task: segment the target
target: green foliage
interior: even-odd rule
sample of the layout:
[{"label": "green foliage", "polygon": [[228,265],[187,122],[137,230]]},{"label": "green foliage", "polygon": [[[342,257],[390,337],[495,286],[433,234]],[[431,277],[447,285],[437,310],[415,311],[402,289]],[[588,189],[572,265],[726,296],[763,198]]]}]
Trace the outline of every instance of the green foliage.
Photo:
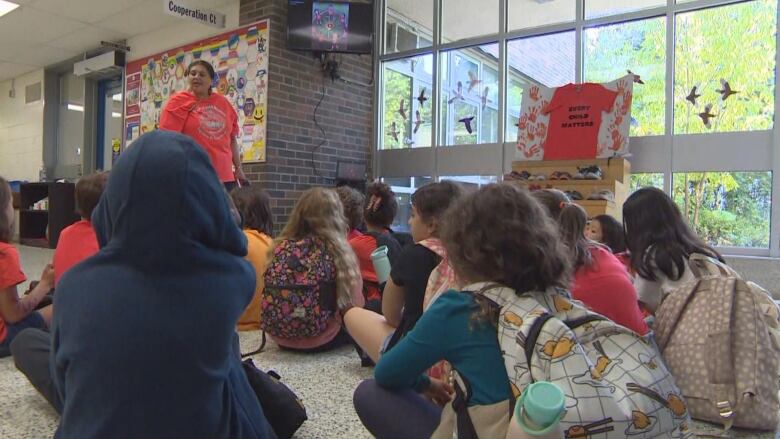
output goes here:
[{"label": "green foliage", "polygon": [[753,247],[767,248],[769,244],[769,228],[771,201],[771,172],[709,172],[707,173],[682,173],[673,175],[673,198],[696,231],[705,241],[718,246]]},{"label": "green foliage", "polygon": [[[410,77],[386,67],[384,74],[383,127],[384,132],[383,141],[383,149],[393,149],[405,147],[404,143],[404,139],[411,136],[411,115],[412,82]],[[405,121],[398,111],[402,99],[404,100],[408,118]],[[395,122],[398,133],[398,141],[394,140],[391,134],[393,121]]]},{"label": "green foliage", "polygon": [[[678,15],[676,19],[675,81],[674,96],[675,124],[674,133],[683,134],[771,129],[774,115],[774,82],[776,22],[777,0],[756,0],[727,6],[707,9]],[[713,105],[712,113],[718,114],[712,123],[712,129],[706,128],[698,116],[707,103]],[[716,90],[721,89],[720,79],[726,79],[734,90],[740,91],[724,101]],[[684,99],[695,85],[701,95],[696,106]]]}]

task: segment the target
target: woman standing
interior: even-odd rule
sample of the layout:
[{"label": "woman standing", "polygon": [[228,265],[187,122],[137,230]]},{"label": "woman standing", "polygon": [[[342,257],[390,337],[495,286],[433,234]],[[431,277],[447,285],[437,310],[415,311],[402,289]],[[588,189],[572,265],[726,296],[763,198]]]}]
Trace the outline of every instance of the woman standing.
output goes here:
[{"label": "woman standing", "polygon": [[212,92],[211,86],[215,77],[214,67],[204,60],[196,60],[190,64],[186,72],[189,85],[187,90],[173,94],[166,104],[160,118],[159,129],[179,132],[192,138],[206,150],[218,176],[228,191],[236,187],[238,182],[246,180],[241,165],[241,156],[237,136],[239,135],[238,116],[232,104],[221,94]]}]

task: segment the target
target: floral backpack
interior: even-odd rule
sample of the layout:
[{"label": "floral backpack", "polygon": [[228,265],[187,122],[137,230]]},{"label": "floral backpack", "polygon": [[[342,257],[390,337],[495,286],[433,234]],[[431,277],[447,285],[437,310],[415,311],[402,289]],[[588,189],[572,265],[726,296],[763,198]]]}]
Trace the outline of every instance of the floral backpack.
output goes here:
[{"label": "floral backpack", "polygon": [[336,311],[336,269],[333,259],[326,246],[319,238],[309,237],[299,240],[283,240],[275,246],[272,257],[264,276],[265,288],[262,294],[261,309],[261,328],[272,336],[291,339],[317,336],[325,330],[328,320]]},{"label": "floral backpack", "polygon": [[[486,299],[499,309],[497,335],[514,398],[518,397],[527,385],[536,381],[549,381],[559,386],[566,396],[566,410],[560,422],[561,428],[567,438],[693,438],[688,409],[672,376],[666,367],[650,335],[642,336],[586,309],[577,302],[570,300],[566,291],[552,289],[546,292],[528,292],[519,297],[513,289],[490,283],[469,285],[465,290]],[[507,400],[490,405],[468,406],[470,387],[455,371],[456,397],[443,411],[441,423],[432,438],[452,438],[456,432],[459,439],[505,437],[514,403]]]}]

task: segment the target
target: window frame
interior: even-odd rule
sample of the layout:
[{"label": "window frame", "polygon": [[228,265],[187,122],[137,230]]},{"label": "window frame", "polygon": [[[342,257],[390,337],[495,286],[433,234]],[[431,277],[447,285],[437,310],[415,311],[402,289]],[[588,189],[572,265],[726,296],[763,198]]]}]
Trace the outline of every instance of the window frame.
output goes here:
[{"label": "window frame", "polygon": [[[511,123],[507,105],[507,92],[509,83],[507,63],[507,44],[511,40],[567,31],[575,31],[575,82],[582,82],[584,74],[584,32],[586,28],[666,16],[666,58],[664,135],[630,137],[631,164],[634,173],[660,173],[664,175],[664,190],[671,194],[673,173],[687,172],[772,171],[772,185],[769,249],[737,248],[723,247],[718,249],[729,255],[780,257],[780,123],[775,122],[769,130],[697,134],[674,134],[674,95],[676,14],[741,3],[746,0],[696,0],[679,4],[674,0],[667,0],[665,5],[625,13],[585,19],[584,0],[576,0],[576,21],[508,31],[507,26],[508,0],[501,0],[499,4],[499,33],[445,43],[441,39],[441,8],[445,0],[433,0],[432,46],[401,52],[385,53],[386,0],[378,0],[375,19],[376,38],[375,45],[375,102],[382,103],[384,63],[414,56],[431,54],[433,63],[431,93],[428,102],[431,106],[431,147],[422,147],[386,150],[378,149],[384,134],[381,106],[375,106],[374,122],[376,127],[372,159],[375,176],[403,176],[430,175],[435,182],[442,176],[465,175],[502,175],[510,170],[517,142],[509,140],[507,124]],[[497,142],[484,144],[448,146],[442,137],[440,114],[442,110],[439,71],[443,52],[496,43],[499,47],[498,66],[498,113]],[[774,99],[775,121],[780,113],[780,86],[778,68],[780,64],[780,32],[775,32]],[[780,6],[778,9],[776,25],[780,24]],[[418,34],[418,38],[429,38]]]}]

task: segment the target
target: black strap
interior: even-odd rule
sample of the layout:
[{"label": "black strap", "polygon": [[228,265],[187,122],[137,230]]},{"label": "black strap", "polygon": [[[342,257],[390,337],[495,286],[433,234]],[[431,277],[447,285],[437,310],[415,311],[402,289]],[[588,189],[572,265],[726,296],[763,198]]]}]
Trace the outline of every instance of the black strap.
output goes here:
[{"label": "black strap", "polygon": [[537,340],[545,323],[549,320],[553,318],[553,315],[549,313],[544,313],[534,321],[527,335],[525,342],[524,350],[528,367],[529,374],[531,377],[531,381],[534,382],[535,380],[533,377],[531,364],[532,357]]},{"label": "black strap", "polygon": [[[464,391],[456,379],[454,382],[455,397],[452,402],[452,407],[456,415],[456,421],[457,435],[458,439],[479,439],[468,410],[468,400]],[[468,385],[464,379],[464,383],[468,388]]]},{"label": "black strap", "polygon": [[248,353],[242,354],[241,355],[241,359],[261,353],[263,351],[266,344],[266,335],[265,331],[261,331],[261,342],[260,347],[256,350]]}]

